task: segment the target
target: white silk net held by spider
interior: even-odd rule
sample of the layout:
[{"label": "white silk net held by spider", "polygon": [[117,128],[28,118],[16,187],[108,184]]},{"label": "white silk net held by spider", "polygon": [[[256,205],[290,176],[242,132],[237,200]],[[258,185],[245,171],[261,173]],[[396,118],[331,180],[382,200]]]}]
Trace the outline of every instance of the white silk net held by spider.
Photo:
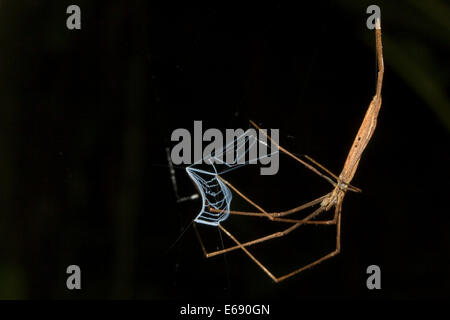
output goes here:
[{"label": "white silk net held by spider", "polygon": [[219,176],[247,165],[261,163],[265,164],[272,156],[277,155],[279,151],[276,145],[269,145],[266,136],[262,135],[258,136],[257,131],[253,129],[249,129],[230,142],[221,150],[204,156],[202,160],[196,162],[186,168],[187,173],[195,184],[202,198],[202,206],[200,211],[194,220],[196,223],[213,226],[217,226],[223,221],[227,219],[230,213],[230,207],[232,199],[232,195],[231,191]]}]

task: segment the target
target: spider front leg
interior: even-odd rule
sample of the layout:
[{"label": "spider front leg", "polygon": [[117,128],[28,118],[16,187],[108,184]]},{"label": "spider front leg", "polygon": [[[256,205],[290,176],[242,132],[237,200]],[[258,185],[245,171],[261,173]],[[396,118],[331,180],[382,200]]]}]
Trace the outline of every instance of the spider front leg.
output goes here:
[{"label": "spider front leg", "polygon": [[[324,166],[319,163],[311,157],[307,155],[303,155],[310,163],[307,162],[301,159],[281,146],[276,142],[272,140],[273,139],[254,122],[255,121],[250,120],[251,125],[253,125],[260,132],[275,146],[282,152],[307,168],[330,183],[335,187],[340,180],[338,176],[334,174]],[[348,184],[348,189],[354,192],[361,192],[361,189]],[[323,174],[318,168],[324,172],[327,174]]]},{"label": "spider front leg", "polygon": [[[229,182],[220,176],[217,177],[223,182],[244,200],[254,207],[259,210],[259,212],[237,211],[229,211],[230,214],[243,215],[249,216],[266,217],[270,219],[268,220],[274,221],[287,222],[294,223],[303,221],[304,219],[299,220],[291,219],[282,219],[278,217],[280,217],[292,214],[308,208],[320,203],[326,198],[332,194],[329,193],[300,206],[295,208],[283,211],[277,212],[268,212],[251,200]],[[216,213],[222,211],[220,210],[210,209],[211,211]]]},{"label": "spider front leg", "polygon": [[281,231],[270,234],[266,236],[262,237],[234,246],[211,252],[207,252],[199,233],[195,223],[194,224],[194,229],[198,238],[203,251],[204,255],[208,258],[236,250],[242,247],[247,247],[273,239],[282,237],[288,234],[304,224],[326,224],[324,223],[319,223],[319,221],[310,221],[314,218],[323,212],[325,209],[324,207],[320,207],[302,220],[298,220],[291,226]]}]

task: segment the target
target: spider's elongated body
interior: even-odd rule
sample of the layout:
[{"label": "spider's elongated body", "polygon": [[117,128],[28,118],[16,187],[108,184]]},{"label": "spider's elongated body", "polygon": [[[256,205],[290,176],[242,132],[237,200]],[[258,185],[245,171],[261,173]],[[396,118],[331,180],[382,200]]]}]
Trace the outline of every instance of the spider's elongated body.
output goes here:
[{"label": "spider's elongated body", "polygon": [[[369,106],[346,159],[344,166],[338,177],[310,157],[305,156],[305,160],[296,156],[272,141],[277,146],[279,151],[283,152],[332,184],[333,188],[331,192],[307,203],[288,210],[276,212],[267,212],[243,194],[233,185],[217,174],[217,179],[219,179],[228,187],[258,210],[254,212],[240,211],[230,211],[226,214],[242,215],[266,218],[273,222],[284,222],[290,224],[287,229],[244,243],[239,242],[221,223],[216,224],[236,245],[225,249],[207,253],[194,222],[194,227],[199,238],[204,254],[209,257],[240,249],[244,251],[266,274],[276,282],[284,280],[336,255],[340,252],[341,213],[343,200],[347,191],[360,192],[358,188],[351,186],[350,184],[356,172],[360,159],[372,136],[376,127],[378,114],[381,106],[381,93],[384,71],[382,48],[380,19],[377,19],[375,32],[376,36],[376,41],[378,73],[376,92]],[[248,247],[276,238],[283,237],[303,225],[307,224],[324,225],[336,225],[336,249],[317,260],[280,277],[276,277],[256,258],[249,252]],[[317,209],[302,219],[285,218],[286,216],[317,205]],[[334,218],[326,221],[313,220],[320,214],[334,208]],[[222,209],[209,208],[211,213],[221,213]],[[261,130],[255,123],[250,121],[254,127]]]},{"label": "spider's elongated body", "polygon": [[377,56],[379,69],[378,73],[376,93],[371,102],[349,152],[342,171],[338,178],[339,183],[335,188],[329,198],[323,200],[322,205],[329,206],[335,201],[337,203],[342,200],[349,185],[355,174],[361,157],[363,152],[367,146],[375,130],[378,116],[381,106],[382,99],[381,94],[382,85],[384,73],[384,63],[382,53],[381,30],[379,19],[377,22],[376,35]]}]

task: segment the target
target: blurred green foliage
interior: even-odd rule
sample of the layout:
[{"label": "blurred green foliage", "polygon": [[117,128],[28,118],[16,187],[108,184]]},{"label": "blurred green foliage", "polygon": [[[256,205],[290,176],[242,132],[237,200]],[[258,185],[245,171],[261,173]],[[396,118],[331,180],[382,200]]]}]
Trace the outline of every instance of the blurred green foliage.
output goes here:
[{"label": "blurred green foliage", "polygon": [[[377,4],[381,9],[381,16],[383,33],[384,53],[384,58],[387,69],[386,73],[395,72],[423,101],[435,114],[449,131],[450,129],[450,103],[448,93],[449,85],[450,51],[450,6],[442,0],[435,0],[423,1],[419,0],[397,1],[364,1],[338,0],[339,4],[352,15],[360,15],[362,20],[366,18],[364,8],[372,4]],[[361,31],[359,37],[372,47],[372,43],[365,39]],[[398,106],[398,108],[404,108],[407,113],[407,106]],[[353,30],[358,31],[359,27]]]}]

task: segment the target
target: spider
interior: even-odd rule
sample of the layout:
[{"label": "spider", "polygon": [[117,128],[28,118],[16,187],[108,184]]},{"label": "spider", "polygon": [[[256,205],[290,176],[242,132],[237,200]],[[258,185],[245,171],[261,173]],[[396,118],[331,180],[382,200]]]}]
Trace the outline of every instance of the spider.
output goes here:
[{"label": "spider", "polygon": [[[346,159],[341,173],[337,176],[309,156],[305,156],[305,160],[301,159],[278,144],[263,130],[255,122],[249,121],[253,126],[268,138],[267,139],[281,151],[321,177],[327,180],[334,187],[330,192],[316,199],[292,209],[276,212],[268,212],[251,200],[217,172],[213,172],[211,180],[199,182],[199,178],[192,174],[192,170],[188,172],[200,191],[202,187],[205,188],[205,183],[212,183],[216,189],[215,194],[224,193],[229,200],[224,200],[205,206],[202,214],[208,216],[208,224],[217,226],[223,232],[236,244],[224,249],[211,252],[207,252],[195,223],[206,223],[197,217],[193,224],[197,236],[204,254],[207,258],[240,249],[262,269],[273,281],[278,282],[285,280],[339,254],[341,249],[341,220],[342,204],[347,191],[360,192],[362,191],[350,184],[356,172],[360,159],[372,136],[376,127],[378,114],[382,103],[381,94],[384,72],[380,21],[378,17],[376,21],[375,34],[378,70],[376,92],[371,101]],[[249,251],[249,247],[276,238],[282,237],[307,224],[312,225],[336,225],[336,246],[333,251],[310,263],[282,276],[276,276]],[[287,229],[246,242],[242,243],[219,222],[228,219],[228,215],[242,215],[267,219],[273,222],[286,222],[292,224]],[[243,211],[234,211],[229,209],[230,198],[230,191],[228,187],[257,210],[253,212]],[[320,206],[303,219],[292,219],[287,216],[316,205]],[[330,220],[322,221],[312,220],[322,213],[334,209],[334,217]],[[201,192],[203,197],[206,195]]]}]

